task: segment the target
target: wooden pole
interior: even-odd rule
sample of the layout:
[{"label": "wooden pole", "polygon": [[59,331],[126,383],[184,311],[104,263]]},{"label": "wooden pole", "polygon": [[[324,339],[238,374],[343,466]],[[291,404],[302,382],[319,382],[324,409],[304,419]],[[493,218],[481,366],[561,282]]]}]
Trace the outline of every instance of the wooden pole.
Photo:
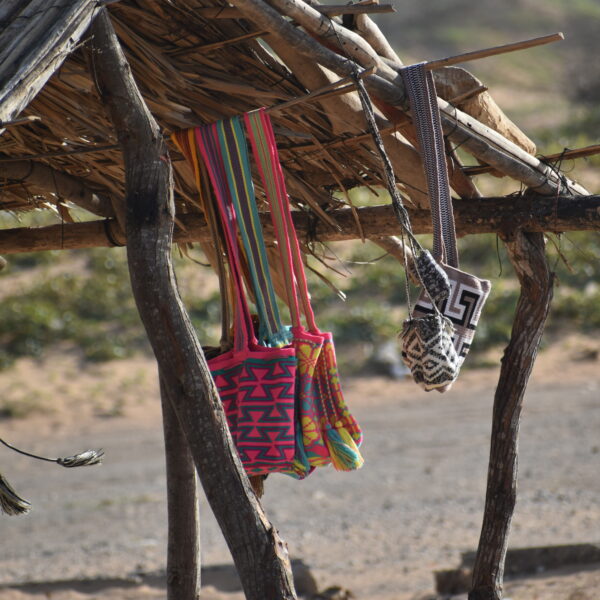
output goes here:
[{"label": "wooden pole", "polygon": [[128,255],[132,288],[138,309],[157,360],[170,399],[186,436],[202,486],[232,554],[246,597],[250,600],[296,600],[287,549],[264,513],[251,488],[231,438],[222,406],[196,334],[178,292],[171,261],[171,251],[174,211],[172,169],[166,144],[136,85],[107,13],[104,9],[93,24],[93,65],[102,100],[108,108],[122,147],[125,165]]},{"label": "wooden pole", "polygon": [[200,556],[199,513],[195,464],[182,428],[179,422],[170,397],[170,390],[163,377],[159,376],[160,386],[166,465],[168,524],[167,569],[167,600],[198,600],[201,584],[200,577],[201,571]]},{"label": "wooden pole", "polygon": [[472,588],[468,600],[502,600],[504,567],[511,521],[516,501],[518,433],[524,394],[540,344],[553,293],[553,277],[546,260],[543,234],[518,232],[506,242],[509,256],[521,284],[521,292],[516,309],[511,338],[503,357],[500,375],[494,402],[488,477],[484,517],[474,569]]},{"label": "wooden pole", "polygon": [[427,62],[425,66],[428,70],[432,70],[461,63],[512,52],[564,40],[564,34],[560,32],[553,34],[498,46],[469,52],[454,56]]},{"label": "wooden pole", "polygon": [[[454,211],[458,236],[476,234],[509,232],[519,228],[529,231],[560,233],[566,231],[600,231],[600,196],[591,196],[546,198],[484,198],[466,201],[454,200]],[[35,228],[17,228],[0,230],[0,254],[9,254],[50,250],[119,246],[127,243],[113,219],[77,223],[67,223]],[[377,206],[356,208],[355,213],[349,209],[339,209],[328,213],[339,226],[339,230],[320,222],[315,224],[310,216],[303,212],[293,211],[293,217],[296,228],[301,238],[327,242],[361,239],[356,220],[357,215],[366,238],[376,238],[400,234],[400,229],[390,205]],[[173,243],[190,243],[211,240],[204,218],[197,213],[177,216],[179,226],[175,228]],[[431,233],[431,217],[429,211],[408,209],[415,234]],[[261,218],[266,241],[274,241],[270,215],[262,212]]]},{"label": "wooden pole", "polygon": [[[18,181],[19,185],[30,186],[36,190],[53,193],[60,199],[72,202],[99,216],[110,217],[114,216],[115,212],[111,204],[110,197],[105,193],[93,190],[86,181],[64,172],[56,170],[40,162],[28,160],[21,160],[7,163],[0,161],[0,179],[5,180]],[[5,186],[0,185],[0,191]]]},{"label": "wooden pole", "polygon": [[16,7],[19,3],[18,17],[3,23],[0,32],[0,47],[4,49],[11,48],[10,59],[0,63],[0,121],[8,122],[14,120],[42,88],[46,82],[79,43],[81,36],[86,32],[98,8],[98,0],[30,0],[26,3],[12,2]]},{"label": "wooden pole", "polygon": [[[553,161],[574,160],[572,159],[583,158],[600,154],[600,145],[593,145],[576,149],[566,149],[561,152],[547,155],[541,155],[540,160],[547,163]],[[496,170],[488,165],[479,165],[477,166],[466,166],[462,169],[466,175],[471,176],[479,175],[491,172]]]},{"label": "wooden pole", "polygon": [[[360,15],[364,14],[385,13],[396,12],[392,4],[379,4],[376,2],[358,2],[360,3],[341,5],[325,5],[313,6],[320,13],[332,17],[347,14]],[[207,7],[195,9],[195,13],[207,19],[240,19],[244,17],[240,10],[234,7]]]}]

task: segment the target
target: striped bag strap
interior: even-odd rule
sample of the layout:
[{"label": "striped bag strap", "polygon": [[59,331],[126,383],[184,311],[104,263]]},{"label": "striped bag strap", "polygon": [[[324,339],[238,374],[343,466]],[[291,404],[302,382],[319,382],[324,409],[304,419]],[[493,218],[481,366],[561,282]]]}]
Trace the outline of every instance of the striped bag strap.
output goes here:
[{"label": "striped bag strap", "polygon": [[288,344],[291,336],[282,323],[269,268],[265,244],[256,203],[246,140],[240,118],[236,116],[227,120],[220,121],[215,124],[222,155],[224,168],[239,229],[247,260],[259,318],[259,341],[271,347],[280,347]]},{"label": "striped bag strap", "polygon": [[289,208],[289,202],[272,126],[270,118],[264,108],[244,114],[246,128],[252,146],[267,199],[270,206],[273,224],[281,255],[293,325],[300,326],[300,314],[298,304],[299,295],[309,330],[315,333],[320,333],[316,324],[310,298],[299,244]]},{"label": "striped bag strap", "polygon": [[425,62],[401,68],[401,73],[409,98],[412,117],[424,166],[431,207],[434,237],[433,250],[434,257],[453,267],[459,267],[456,241],[455,226],[443,137],[435,87],[432,73],[425,68]]},{"label": "striped bag strap", "polygon": [[250,313],[244,291],[241,270],[240,252],[237,242],[237,225],[235,212],[233,209],[224,162],[221,152],[216,124],[194,129],[196,141],[205,164],[216,196],[218,209],[220,214],[228,252],[231,275],[235,292],[234,331],[234,351],[239,352],[247,350],[251,344],[256,344]]},{"label": "striped bag strap", "polygon": [[199,196],[199,202],[204,214],[215,250],[215,267],[219,281],[221,306],[221,336],[220,345],[222,353],[230,347],[230,311],[233,304],[234,292],[225,266],[223,253],[226,245],[222,226],[216,214],[216,208],[211,195],[206,168],[199,156],[199,150],[196,143],[194,128],[185,130],[177,131],[172,134],[171,139],[186,159],[188,163],[193,169],[196,186]]}]

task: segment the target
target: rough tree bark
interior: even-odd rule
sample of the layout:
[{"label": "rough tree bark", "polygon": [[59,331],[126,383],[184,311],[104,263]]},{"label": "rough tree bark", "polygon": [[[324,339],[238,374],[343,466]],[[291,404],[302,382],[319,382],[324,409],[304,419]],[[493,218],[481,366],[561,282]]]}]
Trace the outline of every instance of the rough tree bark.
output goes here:
[{"label": "rough tree bark", "polygon": [[553,275],[548,266],[544,249],[544,236],[540,233],[526,233],[519,231],[506,244],[510,258],[521,284],[521,292],[518,302],[510,341],[505,351],[494,402],[487,490],[484,516],[473,576],[472,590],[469,595],[469,600],[502,600],[504,566],[511,522],[516,500],[519,425],[524,394],[540,343],[553,294]]},{"label": "rough tree bark", "polygon": [[160,387],[166,462],[167,501],[168,515],[167,582],[167,600],[198,600],[201,583],[200,576],[201,568],[200,561],[199,510],[197,492],[196,469],[184,432],[179,422],[170,397],[169,389],[162,376],[160,376]]},{"label": "rough tree bark", "polygon": [[251,600],[296,599],[287,549],[266,517],[251,489],[232,442],[221,405],[197,337],[178,293],[170,256],[174,213],[172,170],[167,148],[157,124],[149,112],[134,81],[105,9],[96,19],[92,28],[95,72],[103,100],[109,111],[124,153],[126,190],[128,254],[132,286],[140,315],[148,335],[180,423],[184,431],[204,490],[231,552],[247,598]]}]

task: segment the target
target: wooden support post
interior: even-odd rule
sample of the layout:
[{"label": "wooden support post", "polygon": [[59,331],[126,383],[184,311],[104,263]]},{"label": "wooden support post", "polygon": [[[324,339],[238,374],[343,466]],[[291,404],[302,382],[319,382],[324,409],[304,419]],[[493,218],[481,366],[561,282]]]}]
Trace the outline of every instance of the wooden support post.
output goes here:
[{"label": "wooden support post", "polygon": [[231,552],[246,596],[250,600],[296,600],[287,548],[266,517],[253,493],[230,436],[224,413],[197,337],[178,292],[171,261],[171,251],[174,210],[172,170],[166,144],[136,85],[107,13],[104,9],[93,24],[93,64],[102,99],[108,108],[122,146],[125,165],[128,255],[132,287],[140,315],[155,354],[172,403],[188,442],[201,483]]},{"label": "wooden support post", "polygon": [[505,351],[494,402],[487,490],[484,516],[473,576],[472,590],[469,595],[469,600],[501,600],[502,596],[504,567],[510,527],[516,500],[518,434],[524,394],[540,343],[553,294],[553,275],[548,266],[544,249],[544,236],[540,233],[526,233],[519,231],[506,244],[510,258],[521,284],[521,292],[518,302],[510,341]]},{"label": "wooden support post", "polygon": [[168,522],[167,575],[167,600],[197,600],[200,592],[200,574],[201,570],[200,559],[199,510],[197,494],[196,469],[184,432],[179,422],[170,397],[169,388],[160,375],[160,387],[166,462]]}]

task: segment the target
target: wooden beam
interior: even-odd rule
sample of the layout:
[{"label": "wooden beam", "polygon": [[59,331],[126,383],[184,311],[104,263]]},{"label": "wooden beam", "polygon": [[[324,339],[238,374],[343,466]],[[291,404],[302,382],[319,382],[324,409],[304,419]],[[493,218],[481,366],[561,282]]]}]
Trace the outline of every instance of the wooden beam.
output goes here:
[{"label": "wooden beam", "polygon": [[[0,179],[5,180],[16,181],[20,184],[30,186],[36,191],[55,193],[58,199],[69,201],[97,215],[105,217],[111,217],[115,214],[111,204],[109,194],[91,189],[85,181],[69,174],[53,169],[45,164],[29,160],[23,160],[11,162],[4,162],[0,161]],[[0,190],[5,186],[0,186]]]},{"label": "wooden beam", "polygon": [[[109,112],[122,147],[125,167],[128,253],[129,271],[136,304],[158,363],[163,384],[168,387],[168,395],[185,435],[204,491],[230,550],[248,600],[264,600],[268,598],[296,600],[287,548],[267,518],[252,490],[229,432],[224,411],[198,339],[179,294],[171,260],[171,249],[174,217],[173,176],[167,145],[138,88],[105,8],[93,25],[93,65],[101,97]],[[195,600],[200,590],[195,593],[179,600]],[[177,514],[169,514],[170,519],[177,519]]]},{"label": "wooden beam", "polygon": [[0,35],[0,121],[12,121],[25,108],[41,89],[52,74],[58,70],[68,55],[77,45],[93,19],[98,9],[98,0],[31,0],[21,3],[23,7],[9,14],[7,21],[0,17],[3,26]]},{"label": "wooden beam", "polygon": [[[360,3],[344,5],[314,6],[319,13],[329,16],[340,16],[346,14],[352,14],[356,15],[363,14],[386,13],[396,12],[392,4],[379,4],[376,2],[362,2]],[[238,8],[225,6],[223,7],[208,7],[195,9],[195,14],[208,19],[240,19],[245,18],[243,14]]]},{"label": "wooden beam", "polygon": [[[457,233],[461,236],[476,234],[509,232],[519,229],[539,232],[600,231],[600,195],[573,197],[566,196],[551,198],[538,196],[526,198],[517,197],[483,198],[475,200],[454,200],[454,209]],[[17,228],[0,230],[0,254],[8,254],[51,250],[117,246],[125,243],[114,220],[68,223],[36,228]],[[312,235],[315,240],[326,242],[360,239],[355,214],[351,209],[339,209],[328,213],[339,226],[339,230],[322,223],[315,224],[307,213],[293,211],[294,222],[300,238],[309,239]],[[390,205],[358,207],[356,211],[366,238],[376,238],[400,234],[400,229]],[[179,226],[175,228],[173,242],[178,243],[209,241],[210,237],[204,218],[198,213],[177,216]],[[416,234],[431,233],[431,219],[429,211],[409,209],[412,227]],[[270,215],[262,212],[261,217],[266,241],[274,241]]]},{"label": "wooden beam", "polygon": [[[600,145],[593,145],[577,149],[566,149],[558,153],[547,155],[540,155],[540,160],[545,163],[553,162],[554,161],[561,162],[564,160],[569,160],[597,155],[600,154]],[[479,165],[477,166],[464,166],[463,171],[466,175],[471,176],[480,175],[494,171],[496,170],[488,165]]]}]

